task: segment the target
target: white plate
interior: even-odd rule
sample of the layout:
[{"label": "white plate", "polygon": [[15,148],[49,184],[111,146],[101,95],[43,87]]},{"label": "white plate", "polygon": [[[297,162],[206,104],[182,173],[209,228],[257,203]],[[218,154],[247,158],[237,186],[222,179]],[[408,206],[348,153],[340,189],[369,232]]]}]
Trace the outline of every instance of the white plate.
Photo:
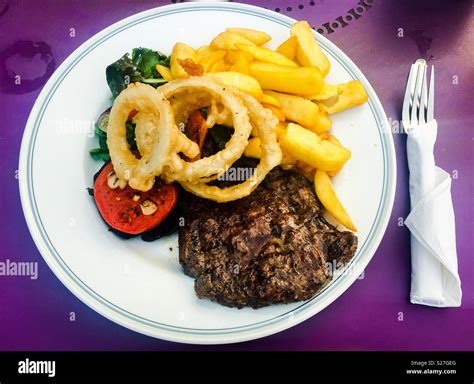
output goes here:
[{"label": "white plate", "polygon": [[209,42],[212,37],[229,26],[256,28],[267,32],[273,37],[272,48],[287,38],[294,20],[264,9],[240,4],[185,4],[166,6],[143,12],[120,21],[92,37],[67,58],[44,87],[33,108],[24,133],[20,158],[20,185],[22,205],[33,239],[48,265],[68,289],[93,309],[115,322],[138,332],[159,338],[179,342],[208,344],[229,343],[254,339],[279,332],[303,321],[326,307],[346,290],[364,269],[379,245],[391,213],[395,188],[396,166],[393,142],[384,111],[373,89],[356,65],[333,44],[322,36],[317,37],[332,64],[328,82],[341,82],[356,78],[362,81],[369,95],[369,102],[362,106],[334,115],[333,131],[352,152],[353,156],[335,181],[337,191],[359,229],[359,249],[351,264],[351,273],[342,274],[311,300],[288,305],[276,305],[256,310],[227,308],[196,297],[193,288],[193,280],[182,273],[178,260],[177,234],[149,244],[137,239],[124,241],[108,232],[86,190],[92,183],[92,176],[101,165],[89,157],[88,150],[98,144],[91,135],[93,121],[110,103],[105,76],[106,66],[134,47],[144,46],[169,53],[175,42],[182,41],[196,47]]}]

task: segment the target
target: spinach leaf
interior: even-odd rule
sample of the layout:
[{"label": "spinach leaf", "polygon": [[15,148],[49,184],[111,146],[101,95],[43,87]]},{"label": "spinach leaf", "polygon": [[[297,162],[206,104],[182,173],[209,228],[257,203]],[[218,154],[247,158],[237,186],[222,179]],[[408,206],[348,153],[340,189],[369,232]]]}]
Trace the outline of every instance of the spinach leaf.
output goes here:
[{"label": "spinach leaf", "polygon": [[[127,52],[119,59],[106,68],[106,79],[109,87],[112,93],[112,99],[115,99],[119,93],[127,87],[129,83],[140,82],[149,84],[155,87],[166,82],[156,70],[156,65],[159,64],[169,68],[170,64],[170,57],[158,51],[140,47],[133,49],[131,55]],[[109,161],[110,159],[107,143],[106,127],[108,123],[108,117],[110,108],[102,113],[97,122],[95,128],[95,134],[100,146],[89,151],[93,159]],[[135,137],[135,124],[130,121],[126,121],[126,137],[131,149],[136,151],[137,147]]]},{"label": "spinach leaf", "polygon": [[135,126],[136,126],[133,122],[129,121],[127,121],[126,124],[126,138],[131,150],[136,150],[137,148],[136,140],[135,135]]},{"label": "spinach leaf", "polygon": [[226,126],[222,125],[217,125],[217,124],[208,131],[212,138],[216,144],[219,151],[223,149],[228,141],[229,141],[234,131],[230,128]]},{"label": "spinach leaf", "polygon": [[106,76],[107,82],[114,98],[131,83],[138,82],[148,83],[153,86],[157,86],[162,83],[166,82],[159,74],[156,70],[156,65],[158,64],[169,67],[170,58],[162,53],[146,48],[133,48],[131,57],[129,53],[127,53],[106,68]]},{"label": "spinach leaf", "polygon": [[110,157],[108,149],[106,150],[105,150],[101,148],[93,148],[95,149],[91,149],[89,152],[91,156],[94,160],[101,160],[105,162],[106,162],[110,161]]},{"label": "spinach leaf", "polygon": [[125,53],[120,59],[113,63],[109,65],[106,69],[106,76],[107,82],[114,98],[124,89],[128,86],[128,84],[142,80],[141,74],[136,64],[133,62],[128,53]]},{"label": "spinach leaf", "polygon": [[[106,162],[110,160],[109,150],[107,143],[107,135],[96,123],[95,130],[95,137],[98,137],[99,147],[92,149],[89,152],[93,159],[98,160],[102,160]],[[137,146],[135,136],[135,124],[130,121],[126,121],[126,138],[131,150],[136,150]]]},{"label": "spinach leaf", "polygon": [[225,126],[216,124],[212,128],[208,130],[208,133],[204,142],[204,145],[201,151],[201,155],[204,157],[212,156],[224,148],[226,144],[230,139],[233,133],[233,129]]},{"label": "spinach leaf", "polygon": [[97,137],[98,138],[99,146],[98,148],[91,149],[89,152],[93,159],[98,160],[102,160],[105,162],[110,160],[109,152],[107,144],[107,137],[106,132],[100,129],[99,125],[96,122],[95,129],[95,137]]},{"label": "spinach leaf", "polygon": [[156,65],[159,64],[164,66],[169,67],[169,57],[160,52],[145,48],[139,47],[141,48],[134,48],[132,51],[132,61],[137,67],[141,74],[144,79],[155,78],[162,78],[156,70]]}]

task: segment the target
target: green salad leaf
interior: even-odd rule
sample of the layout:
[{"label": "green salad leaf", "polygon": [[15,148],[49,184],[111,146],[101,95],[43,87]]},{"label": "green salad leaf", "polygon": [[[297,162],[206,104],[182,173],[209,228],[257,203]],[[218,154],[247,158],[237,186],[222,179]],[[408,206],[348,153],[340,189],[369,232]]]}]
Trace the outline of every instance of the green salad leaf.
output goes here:
[{"label": "green salad leaf", "polygon": [[170,58],[159,51],[155,51],[147,48],[143,48],[134,48],[132,51],[132,60],[137,67],[141,74],[144,79],[148,79],[152,78],[157,79],[162,77],[159,74],[156,69],[156,65],[159,64],[164,66],[169,67],[170,63]]},{"label": "green salad leaf", "polygon": [[106,69],[106,77],[108,85],[111,91],[114,98],[124,89],[131,83],[141,80],[141,74],[138,70],[138,68],[133,62],[130,57],[129,53],[125,53],[120,59],[113,63],[109,65]]},{"label": "green salad leaf", "polygon": [[[111,64],[106,69],[106,80],[112,94],[112,100],[131,83],[140,82],[156,87],[166,82],[156,70],[156,65],[159,64],[169,68],[170,66],[170,57],[158,51],[146,48],[140,47],[133,49],[131,53],[126,53],[120,58]],[[99,147],[90,150],[90,155],[97,160],[110,161],[109,150],[107,144],[107,127],[110,108],[101,114],[95,126],[95,136],[98,139]],[[135,138],[135,124],[131,121],[126,121],[126,137],[131,150],[136,150],[137,146]]]},{"label": "green salad leaf", "polygon": [[127,121],[126,124],[126,138],[131,150],[137,150],[137,147],[135,133],[135,127],[136,125],[131,121]]},{"label": "green salad leaf", "polygon": [[131,83],[137,82],[141,82],[156,86],[166,82],[156,70],[156,65],[158,64],[169,67],[170,57],[158,51],[140,47],[132,49],[132,54],[126,53],[119,59],[106,68],[106,76],[107,82],[114,98]]},{"label": "green salad leaf", "polygon": [[98,138],[99,146],[98,148],[91,149],[89,152],[93,159],[98,160],[102,160],[106,162],[110,160],[109,150],[108,149],[106,132],[101,129],[97,123],[95,125],[95,137]]},{"label": "green salad leaf", "polygon": [[100,148],[93,148],[95,149],[91,149],[89,152],[91,156],[94,160],[101,160],[105,162],[106,162],[110,161],[110,157],[108,149],[106,150],[104,150]]},{"label": "green salad leaf", "polygon": [[230,128],[226,126],[217,124],[213,126],[213,128],[208,131],[215,143],[219,151],[225,148],[225,147],[227,143],[230,139],[234,131]]}]

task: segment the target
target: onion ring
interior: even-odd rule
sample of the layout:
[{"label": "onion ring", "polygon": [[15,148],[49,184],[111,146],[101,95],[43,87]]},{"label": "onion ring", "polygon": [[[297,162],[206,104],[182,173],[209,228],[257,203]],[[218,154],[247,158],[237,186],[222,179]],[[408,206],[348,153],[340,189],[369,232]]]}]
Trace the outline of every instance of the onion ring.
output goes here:
[{"label": "onion ring", "polygon": [[[199,155],[199,148],[197,144],[186,138],[176,127],[170,103],[151,86],[140,83],[131,84],[117,96],[110,113],[107,133],[107,142],[114,169],[122,188],[128,183],[132,188],[142,191],[149,191],[153,186],[155,177],[160,175],[169,162],[173,150],[177,149],[190,157]],[[125,124],[131,111],[138,110],[137,121],[137,146],[141,149],[140,153],[141,157],[137,158],[131,151],[127,141]]]},{"label": "onion ring", "polygon": [[197,92],[191,92],[184,95],[174,95],[168,99],[172,107],[176,124],[177,124],[179,128],[180,124],[185,125],[190,115],[196,110],[206,107],[210,105],[212,97],[208,94],[204,92],[199,91]]},{"label": "onion ring", "polygon": [[219,103],[208,94],[199,91],[197,92],[192,92],[185,95],[174,95],[169,100],[171,104],[177,125],[185,125],[190,115],[196,110],[206,107],[208,107],[208,115],[206,121],[207,128],[210,129],[216,124],[220,124],[228,126],[233,126],[232,116],[229,110]]},{"label": "onion ring", "polygon": [[261,140],[261,147],[262,155],[259,163],[254,172],[253,176],[242,183],[222,189],[216,186],[210,186],[203,183],[197,183],[180,182],[184,189],[198,196],[218,202],[226,202],[234,200],[250,195],[253,191],[263,180],[270,170],[280,164],[282,156],[281,150],[277,141],[276,128],[278,124],[278,120],[270,111],[259,104],[253,97],[233,88],[232,93],[240,97],[249,111],[249,115],[254,128]]},{"label": "onion ring", "polygon": [[[230,87],[226,86],[214,77],[208,75],[204,75],[199,77],[191,77],[172,81],[160,87],[158,91],[166,100],[183,93],[189,94],[190,90],[201,91],[205,91],[214,98],[219,100],[222,105],[230,111],[234,128],[234,132],[225,148],[214,155],[200,159],[194,162],[187,162],[180,158],[177,153],[171,153],[171,165],[164,176],[165,180],[169,182],[175,181],[193,183],[217,178],[226,172],[235,161],[241,157],[248,143],[248,139],[252,129],[249,119],[249,115],[240,98],[236,97],[232,92],[229,92]],[[181,131],[181,136],[185,136]]]},{"label": "onion ring", "polygon": [[[117,97],[110,114],[107,141],[113,165],[121,187],[125,186],[127,182],[133,188],[144,192],[152,188],[156,176],[160,176],[167,182],[177,181],[187,190],[199,196],[219,202],[224,202],[238,199],[248,195],[261,183],[270,170],[280,163],[282,155],[276,136],[277,119],[270,110],[266,109],[251,96],[230,86],[226,86],[213,77],[204,75],[199,77],[192,77],[172,81],[156,90],[151,86],[139,83],[132,84]],[[224,149],[213,155],[193,162],[186,162],[178,154],[182,153],[190,158],[199,154],[199,147],[177,128],[175,115],[179,123],[184,123],[193,111],[203,107],[208,107],[208,116],[206,123],[211,127],[224,121],[232,123],[234,132]],[[205,184],[224,174],[243,153],[247,144],[251,132],[260,137],[262,157],[252,177],[242,183],[223,189]],[[127,141],[125,123],[131,111],[137,111],[133,120],[136,125],[135,136],[140,158],[131,152]]]}]

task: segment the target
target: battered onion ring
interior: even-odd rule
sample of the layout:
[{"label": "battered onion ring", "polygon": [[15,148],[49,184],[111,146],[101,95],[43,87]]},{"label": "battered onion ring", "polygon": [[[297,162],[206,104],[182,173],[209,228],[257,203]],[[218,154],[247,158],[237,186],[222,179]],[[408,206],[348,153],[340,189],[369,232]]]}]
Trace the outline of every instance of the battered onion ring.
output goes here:
[{"label": "battered onion ring", "polygon": [[210,107],[208,109],[208,113],[206,121],[206,125],[208,129],[212,128],[215,124],[222,124],[230,126],[233,126],[231,112],[221,104],[212,99]]},{"label": "battered onion ring", "polygon": [[[232,113],[220,103],[215,100],[210,94],[199,91],[192,92],[188,92],[184,95],[176,94],[169,99],[175,116],[175,120],[182,132],[192,112],[202,108],[207,108],[206,128],[211,129],[215,124],[225,125],[229,127],[233,126],[232,117]],[[222,174],[226,172],[224,171],[208,177],[200,177],[198,181],[206,183],[214,180]],[[170,182],[174,180],[170,178],[168,180],[166,171],[163,179]],[[177,163],[177,167],[181,167],[181,164]]]},{"label": "battered onion ring", "polygon": [[217,103],[215,99],[209,94],[199,91],[195,92],[191,92],[184,95],[174,95],[169,99],[175,116],[175,120],[178,125],[185,124],[192,112],[205,107],[209,107],[207,113],[206,125],[208,129],[212,128],[215,124],[222,124],[227,126],[231,126],[233,125],[231,112],[220,103]]},{"label": "battered onion ring", "polygon": [[135,136],[138,150],[141,154],[150,153],[153,149],[154,141],[158,134],[158,128],[154,119],[154,115],[147,112],[138,112],[133,118],[133,123],[135,123]]},{"label": "battered onion ring", "polygon": [[[249,121],[249,115],[240,98],[229,92],[230,87],[226,86],[214,77],[206,75],[198,77],[192,77],[175,80],[159,88],[158,92],[168,99],[172,99],[175,96],[185,93],[191,93],[205,91],[220,102],[232,115],[232,121],[234,128],[234,132],[225,148],[214,155],[200,159],[194,162],[187,162],[180,158],[176,152],[171,154],[171,163],[163,177],[169,182],[175,181],[184,182],[198,182],[204,180],[214,179],[225,173],[235,161],[241,157],[247,145],[252,127]],[[184,134],[180,132],[181,136],[185,136]]]},{"label": "battered onion ring", "polygon": [[[271,169],[280,163],[282,154],[277,142],[275,129],[278,121],[271,111],[266,109],[251,96],[232,87],[226,86],[211,76],[202,76],[172,81],[158,90],[144,84],[132,84],[118,96],[111,111],[108,129],[108,144],[114,168],[122,186],[128,182],[132,188],[144,191],[149,190],[153,185],[155,177],[160,175],[167,181],[179,181],[185,189],[199,196],[220,202],[235,200],[248,195],[257,187]],[[222,121],[228,121],[230,115],[234,129],[234,133],[224,149],[212,156],[189,163],[179,157],[180,152],[191,158],[199,154],[199,147],[185,136],[176,126],[175,113],[180,122],[184,122],[192,111],[203,106],[210,106],[207,122],[209,126]],[[208,182],[224,174],[243,153],[248,142],[248,138],[252,130],[261,138],[262,157],[252,177],[241,184],[222,189],[218,187],[206,185],[203,181]],[[130,112],[135,110],[139,112],[134,116],[136,140],[141,157],[139,160],[131,151],[127,142],[125,124]]]},{"label": "battered onion ring", "polygon": [[203,183],[196,183],[180,182],[184,189],[198,196],[218,202],[226,202],[234,200],[250,195],[253,191],[264,179],[267,174],[271,170],[281,162],[282,153],[277,140],[275,129],[278,123],[278,119],[272,114],[270,110],[263,108],[253,97],[235,89],[232,89],[232,93],[240,97],[250,112],[250,118],[255,130],[261,140],[261,148],[262,154],[260,162],[256,168],[252,177],[240,184],[222,189],[216,186],[210,186]]},{"label": "battered onion ring", "polygon": [[174,95],[168,99],[172,107],[175,119],[175,121],[178,125],[183,124],[185,125],[190,115],[195,111],[202,108],[209,106],[212,98],[211,95],[205,92],[198,91],[196,92],[190,92],[183,95]]},{"label": "battered onion ring", "polygon": [[[172,151],[177,150],[190,157],[196,156],[199,152],[198,145],[185,137],[176,126],[170,103],[151,86],[140,83],[131,84],[118,95],[111,110],[107,130],[107,143],[115,172],[120,181],[120,186],[124,187],[127,182],[133,188],[145,192],[153,187],[155,177],[160,175],[172,156]],[[136,121],[137,145],[140,150],[140,160],[130,150],[126,137],[126,129],[125,124],[131,111],[139,111]]]}]

